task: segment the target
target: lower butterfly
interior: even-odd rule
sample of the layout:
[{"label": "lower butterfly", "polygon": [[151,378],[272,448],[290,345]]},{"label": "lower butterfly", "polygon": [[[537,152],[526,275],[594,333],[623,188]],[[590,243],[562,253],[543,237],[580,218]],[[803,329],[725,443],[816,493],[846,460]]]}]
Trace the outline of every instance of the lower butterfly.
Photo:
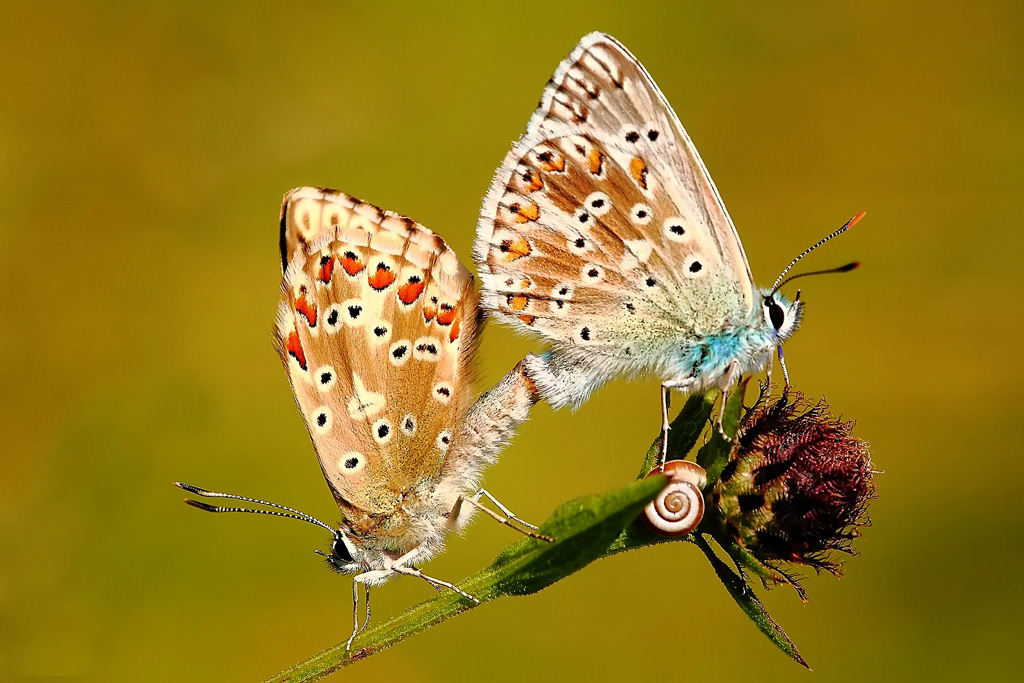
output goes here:
[{"label": "lower butterfly", "polygon": [[[331,190],[301,187],[285,195],[281,216],[281,254],[284,273],[273,338],[329,487],[344,517],[337,529],[297,509],[243,496],[214,492],[178,482],[177,486],[201,497],[240,500],[274,509],[223,507],[189,499],[185,502],[211,512],[246,512],[288,517],[324,527],[334,535],[329,553],[320,552],[333,570],[353,574],[353,639],[369,622],[369,587],[401,574],[419,577],[438,589],[447,589],[476,600],[451,583],[424,574],[417,566],[443,549],[445,534],[462,528],[476,509],[532,537],[552,541],[518,518],[479,485],[483,469],[492,462],[538,398],[520,363],[499,385],[473,402],[470,381],[481,313],[473,279],[440,237],[412,220]],[[359,626],[357,584],[364,584],[366,617]],[[486,497],[501,513],[480,504]]]},{"label": "lower butterfly", "polygon": [[[802,310],[799,294],[791,300],[778,293],[788,267],[770,289],[756,288],[736,230],[696,149],[650,74],[625,47],[609,35],[589,33],[555,71],[525,132],[498,169],[482,206],[474,255],[482,276],[483,306],[499,319],[549,342],[553,349],[543,356],[527,358],[527,369],[543,397],[555,407],[582,404],[593,390],[615,375],[650,372],[662,379],[662,428],[668,432],[668,390],[696,392],[715,387],[726,389],[744,373],[762,369],[777,349],[785,375],[781,346],[799,327]],[[790,263],[853,225],[859,215]],[[855,263],[834,270],[851,270]]]}]

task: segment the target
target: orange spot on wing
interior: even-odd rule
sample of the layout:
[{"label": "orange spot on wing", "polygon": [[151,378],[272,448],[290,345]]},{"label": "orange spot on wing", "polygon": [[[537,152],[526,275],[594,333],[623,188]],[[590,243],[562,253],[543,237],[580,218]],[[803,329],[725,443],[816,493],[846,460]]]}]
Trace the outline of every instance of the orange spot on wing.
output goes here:
[{"label": "orange spot on wing", "polygon": [[437,318],[437,323],[442,326],[451,325],[456,318],[456,313],[455,309],[451,304],[445,303],[441,303],[438,309]]},{"label": "orange spot on wing", "polygon": [[437,312],[436,307],[432,303],[428,303],[424,305],[423,312],[425,321],[428,323],[433,319]]},{"label": "orange spot on wing", "polygon": [[289,355],[294,358],[303,370],[307,370],[307,363],[305,354],[298,335],[297,329],[293,329],[293,331],[289,333],[286,344],[286,350]]},{"label": "orange spot on wing", "polygon": [[508,304],[512,310],[519,312],[524,311],[528,303],[528,297],[521,295],[517,295],[508,297]]},{"label": "orange spot on wing", "polygon": [[635,157],[631,159],[629,167],[630,173],[633,178],[642,189],[647,189],[647,182],[646,177],[647,171],[647,167],[644,161],[640,157]]},{"label": "orange spot on wing", "polygon": [[528,326],[533,324],[535,320],[535,317],[530,315],[521,315],[517,318]]},{"label": "orange spot on wing", "polygon": [[531,254],[532,248],[530,244],[525,238],[520,237],[515,239],[503,240],[498,249],[503,253],[507,254],[506,261],[511,262],[527,256]]},{"label": "orange spot on wing", "polygon": [[347,251],[338,260],[348,275],[352,276],[356,275],[364,270],[366,266],[366,263],[360,259],[359,255],[351,251]]},{"label": "orange spot on wing", "polygon": [[449,336],[449,341],[452,342],[456,341],[460,335],[460,320],[456,317],[452,326]]},{"label": "orange spot on wing", "polygon": [[565,161],[564,157],[558,158],[549,150],[538,155],[538,159],[542,166],[543,170],[561,172],[565,170]]},{"label": "orange spot on wing", "polygon": [[321,258],[318,276],[322,283],[330,283],[333,273],[335,260],[333,256],[325,256]]},{"label": "orange spot on wing", "polygon": [[511,212],[516,215],[515,221],[519,223],[524,223],[537,220],[539,216],[539,208],[536,204],[530,203],[523,205],[519,203],[513,203],[508,207]]},{"label": "orange spot on wing", "polygon": [[592,174],[597,175],[601,173],[603,162],[603,156],[599,150],[595,147],[591,149],[591,150],[588,156],[589,169]]},{"label": "orange spot on wing", "polygon": [[393,283],[397,277],[387,265],[383,263],[379,263],[375,272],[368,277],[368,284],[376,291],[383,291]]},{"label": "orange spot on wing", "polygon": [[522,178],[524,182],[528,183],[527,190],[531,192],[537,191],[543,189],[544,185],[543,181],[539,173],[528,171],[523,174]]},{"label": "orange spot on wing", "polygon": [[403,304],[410,305],[416,301],[423,291],[426,285],[418,276],[412,276],[406,284],[402,285],[398,290],[398,298]]},{"label": "orange spot on wing", "polygon": [[303,294],[295,303],[295,310],[306,318],[306,319],[310,328],[315,327],[317,323],[317,310],[315,306],[309,303],[305,294]]}]

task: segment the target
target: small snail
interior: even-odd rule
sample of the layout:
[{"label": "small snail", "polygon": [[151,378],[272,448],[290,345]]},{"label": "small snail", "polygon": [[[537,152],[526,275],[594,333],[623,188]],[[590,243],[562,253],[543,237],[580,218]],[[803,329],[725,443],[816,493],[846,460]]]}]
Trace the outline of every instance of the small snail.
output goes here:
[{"label": "small snail", "polygon": [[694,530],[702,520],[704,513],[704,502],[702,491],[707,481],[706,471],[696,463],[682,460],[673,460],[665,463],[664,467],[657,467],[646,475],[667,474],[670,479],[668,484],[644,510],[644,518],[649,527],[659,534],[673,537],[686,535]]}]

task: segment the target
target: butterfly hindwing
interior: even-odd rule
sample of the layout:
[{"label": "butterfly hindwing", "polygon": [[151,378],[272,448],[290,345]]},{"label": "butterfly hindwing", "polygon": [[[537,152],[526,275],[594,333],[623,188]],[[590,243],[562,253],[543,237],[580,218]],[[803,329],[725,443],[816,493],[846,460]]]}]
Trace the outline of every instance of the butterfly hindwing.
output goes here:
[{"label": "butterfly hindwing", "polygon": [[[471,276],[439,237],[414,221],[327,189],[301,188],[286,194],[282,217],[283,244],[294,248],[283,253],[289,262],[284,276],[274,338],[326,477],[344,512],[388,513],[396,508],[406,493],[428,485],[437,479],[469,405],[469,359],[475,338],[478,303]],[[299,233],[312,236],[309,241],[289,238]]]},{"label": "butterfly hindwing", "polygon": [[658,345],[717,331],[728,321],[745,320],[752,308],[754,287],[740,241],[703,163],[675,115],[646,71],[624,47],[607,35],[591,34],[560,64],[522,138],[509,153],[494,180],[482,208],[474,254],[481,270],[485,307],[522,329],[538,333],[557,345],[590,346],[607,355],[638,360],[636,353],[659,354]]}]

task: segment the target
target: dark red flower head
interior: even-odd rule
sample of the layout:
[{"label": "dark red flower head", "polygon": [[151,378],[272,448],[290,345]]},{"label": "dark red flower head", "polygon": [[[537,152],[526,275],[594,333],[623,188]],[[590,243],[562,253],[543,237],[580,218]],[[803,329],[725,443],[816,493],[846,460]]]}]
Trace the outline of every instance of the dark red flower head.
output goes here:
[{"label": "dark red flower head", "polygon": [[789,390],[776,399],[769,399],[764,390],[756,403],[743,419],[726,466],[712,494],[726,532],[764,564],[782,561],[807,565],[839,574],[839,561],[829,555],[832,549],[852,554],[851,542],[858,534],[858,528],[867,525],[866,504],[876,496],[868,444],[852,436],[853,423],[833,419],[824,400],[811,406],[800,393]]}]

